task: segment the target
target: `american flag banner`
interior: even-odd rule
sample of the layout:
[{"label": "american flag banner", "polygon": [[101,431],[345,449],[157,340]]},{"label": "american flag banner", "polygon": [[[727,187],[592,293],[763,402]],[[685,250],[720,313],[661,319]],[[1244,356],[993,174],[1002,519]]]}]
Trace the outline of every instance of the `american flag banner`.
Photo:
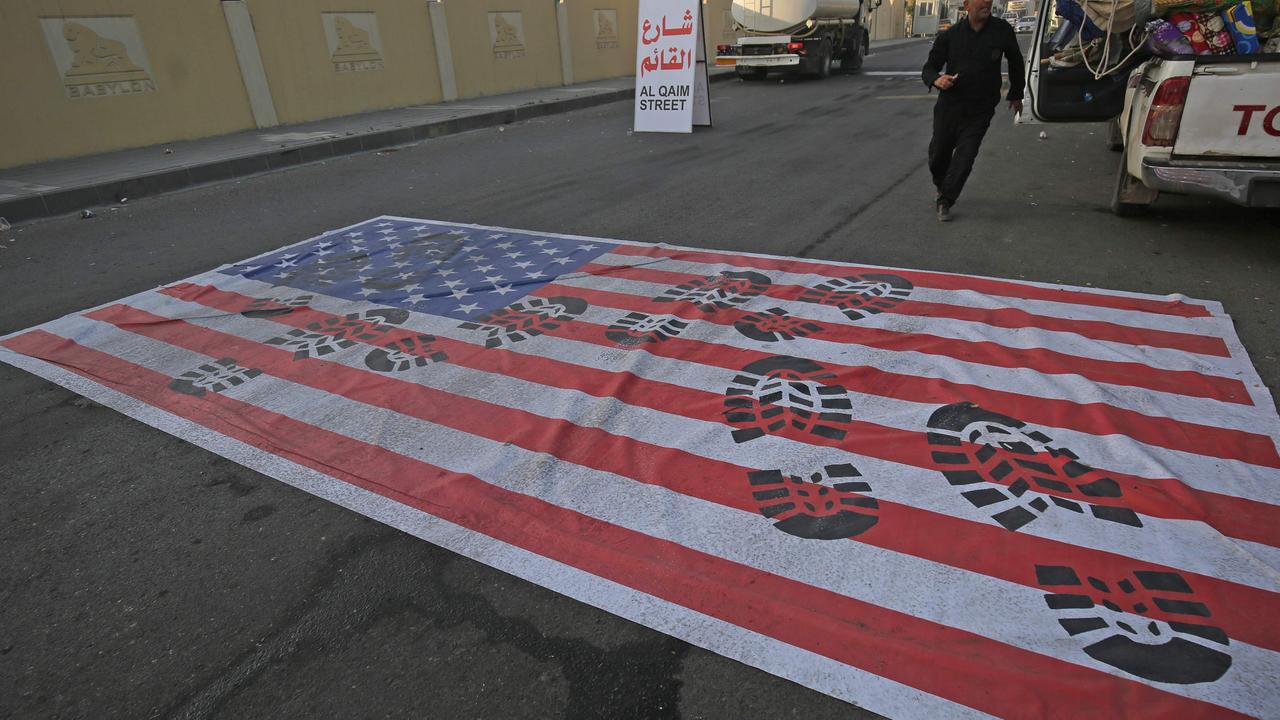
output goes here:
[{"label": "american flag banner", "polygon": [[478,561],[734,659],[892,717],[1280,717],[1280,417],[1220,304],[1210,301],[583,237],[384,216],[1,338],[0,359],[229,459]]}]

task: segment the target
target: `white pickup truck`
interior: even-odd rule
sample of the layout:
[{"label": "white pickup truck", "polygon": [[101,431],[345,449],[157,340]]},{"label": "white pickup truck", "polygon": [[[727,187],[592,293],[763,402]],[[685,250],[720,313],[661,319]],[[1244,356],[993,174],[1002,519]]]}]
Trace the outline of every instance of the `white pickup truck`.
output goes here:
[{"label": "white pickup truck", "polygon": [[1044,0],[1028,63],[1028,111],[1019,122],[1059,122],[1086,121],[1111,123],[1107,143],[1121,154],[1113,191],[1112,210],[1119,215],[1142,214],[1161,193],[1209,196],[1250,207],[1280,207],[1280,54],[1178,56],[1173,59],[1151,58],[1127,72],[1098,79],[1086,67],[1056,68],[1040,62],[1050,56],[1048,16],[1052,13],[1052,2]]}]

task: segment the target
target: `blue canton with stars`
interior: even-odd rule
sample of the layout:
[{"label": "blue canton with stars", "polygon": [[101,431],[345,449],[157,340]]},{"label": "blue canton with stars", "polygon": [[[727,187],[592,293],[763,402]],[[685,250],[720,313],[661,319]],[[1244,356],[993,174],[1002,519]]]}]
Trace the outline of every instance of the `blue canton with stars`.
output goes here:
[{"label": "blue canton with stars", "polygon": [[246,262],[220,269],[223,273],[328,296],[363,301],[466,320],[506,306],[611,250],[615,244],[464,227],[427,221],[379,218]]}]

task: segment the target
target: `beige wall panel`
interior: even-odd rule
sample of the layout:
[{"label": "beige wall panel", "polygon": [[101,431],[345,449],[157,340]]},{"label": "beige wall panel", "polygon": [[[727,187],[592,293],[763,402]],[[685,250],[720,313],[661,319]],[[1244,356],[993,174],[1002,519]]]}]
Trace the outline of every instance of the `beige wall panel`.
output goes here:
[{"label": "beige wall panel", "polygon": [[709,67],[714,67],[717,45],[734,43],[737,37],[730,9],[733,0],[706,0],[703,5],[703,13],[705,25],[707,56],[710,63]]},{"label": "beige wall panel", "polygon": [[[424,0],[247,0],[280,123],[293,123],[382,109],[438,102],[442,97],[428,10]],[[377,19],[370,28],[363,27],[372,18]]]},{"label": "beige wall panel", "polygon": [[[231,132],[255,126],[220,3],[189,0],[0,0],[0,87],[4,88],[0,113],[0,168],[35,162]],[[116,17],[100,26],[107,30],[79,34],[77,43],[91,42],[103,51],[120,57],[104,73],[79,75],[61,70],[45,36],[52,17]],[[136,28],[146,59],[132,38],[111,37],[130,24]],[[68,44],[58,49],[65,64],[75,54]],[[100,85],[107,94],[83,97],[84,90]],[[56,26],[52,32],[55,39],[66,41]]]},{"label": "beige wall panel", "polygon": [[871,36],[873,40],[892,39],[905,37],[905,0],[883,0],[879,8],[873,11],[871,18]]},{"label": "beige wall panel", "polygon": [[631,75],[635,72],[635,46],[637,34],[636,24],[638,11],[638,0],[564,0],[568,8],[575,82],[586,82],[600,79]]},{"label": "beige wall panel", "polygon": [[[460,97],[474,97],[563,84],[555,5],[552,0],[443,0],[454,58],[456,81]],[[496,49],[491,14],[500,12],[504,18],[500,24],[503,37],[499,39]]]}]

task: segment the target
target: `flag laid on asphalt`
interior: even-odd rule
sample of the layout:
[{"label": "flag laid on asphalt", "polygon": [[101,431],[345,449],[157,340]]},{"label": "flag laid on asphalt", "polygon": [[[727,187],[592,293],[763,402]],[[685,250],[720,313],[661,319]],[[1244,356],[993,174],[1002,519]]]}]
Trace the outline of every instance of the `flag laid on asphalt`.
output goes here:
[{"label": "flag laid on asphalt", "polygon": [[0,358],[220,455],[492,566],[770,672],[891,716],[1274,717],[1280,705],[1280,418],[1220,304],[1198,300],[383,217],[3,338]]}]

